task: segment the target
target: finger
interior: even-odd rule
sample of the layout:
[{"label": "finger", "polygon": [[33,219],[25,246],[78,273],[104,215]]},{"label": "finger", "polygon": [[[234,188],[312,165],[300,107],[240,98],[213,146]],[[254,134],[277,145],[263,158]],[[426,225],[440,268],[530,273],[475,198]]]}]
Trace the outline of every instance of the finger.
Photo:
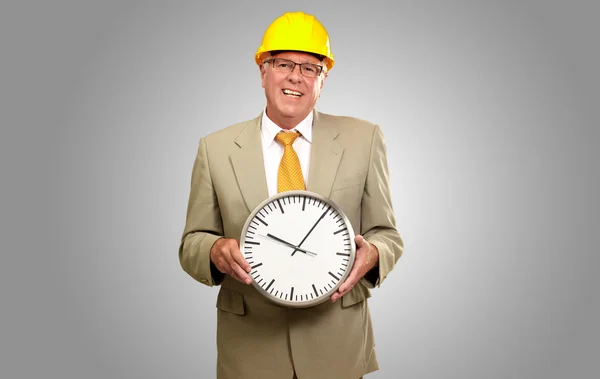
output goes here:
[{"label": "finger", "polygon": [[[251,284],[251,278],[247,273],[250,269],[249,265],[241,254],[239,247],[239,242],[233,239],[228,243],[226,251],[224,251],[224,256],[227,262],[226,263],[228,270],[228,274],[233,277],[237,280],[243,283],[247,284]],[[247,267],[248,271],[245,271],[243,267]]]},{"label": "finger", "polygon": [[233,275],[232,276],[242,283],[249,284],[251,283],[251,279],[250,277],[238,264],[234,263],[232,266],[232,271]]},{"label": "finger", "polygon": [[343,295],[348,292],[353,288],[356,283],[355,277],[356,276],[351,274],[343,284],[339,287],[338,291],[339,291],[341,295]]},{"label": "finger", "polygon": [[358,249],[360,249],[364,247],[368,244],[367,242],[362,235],[356,235],[355,238],[355,242],[357,246]]},{"label": "finger", "polygon": [[346,291],[348,286],[353,287],[360,278],[361,277],[360,272],[363,265],[364,260],[361,255],[356,258],[351,269],[350,273],[343,284],[339,287],[342,292]]},{"label": "finger", "polygon": [[232,264],[234,261],[231,255],[230,251],[229,244],[226,244],[219,252],[219,263],[218,268],[220,265],[220,270],[227,275],[234,276],[235,272],[233,271]]},{"label": "finger", "polygon": [[[349,281],[345,281],[332,296],[331,294],[331,301],[335,303],[337,300],[352,290],[356,284],[357,283],[350,283]],[[344,288],[341,287],[344,286]]]},{"label": "finger", "polygon": [[349,275],[344,282],[332,296],[331,298],[332,302],[336,301],[347,293],[350,292],[357,283],[360,278],[359,274],[361,265],[358,261],[364,261],[364,256],[362,253],[365,247],[368,247],[368,242],[360,235],[355,235],[355,242],[357,246],[357,252],[359,249],[361,253],[357,255],[355,262]]},{"label": "finger", "polygon": [[214,263],[218,270],[223,273],[228,274],[230,273],[230,266],[228,263],[227,257],[227,253],[224,249],[219,249],[216,253],[216,258],[214,261]]},{"label": "finger", "polygon": [[358,281],[357,268],[354,268],[351,272],[350,274],[344,282],[338,289],[339,294],[342,296],[347,293],[355,286]]},{"label": "finger", "polygon": [[243,256],[241,252],[237,246],[235,246],[231,248],[231,249],[232,264],[235,263],[244,271],[248,274],[251,270],[251,267]]}]

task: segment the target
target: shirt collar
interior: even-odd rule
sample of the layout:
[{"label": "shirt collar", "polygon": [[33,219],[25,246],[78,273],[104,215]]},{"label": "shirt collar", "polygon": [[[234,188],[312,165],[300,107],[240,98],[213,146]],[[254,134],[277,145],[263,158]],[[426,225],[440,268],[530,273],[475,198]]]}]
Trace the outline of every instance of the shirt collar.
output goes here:
[{"label": "shirt collar", "polygon": [[[262,116],[261,131],[265,142],[269,144],[274,141],[275,135],[284,129],[281,128],[272,121],[267,115],[265,106]],[[314,113],[312,110],[298,125],[291,130],[296,130],[301,133],[302,137],[310,143],[312,143],[312,128]]]}]

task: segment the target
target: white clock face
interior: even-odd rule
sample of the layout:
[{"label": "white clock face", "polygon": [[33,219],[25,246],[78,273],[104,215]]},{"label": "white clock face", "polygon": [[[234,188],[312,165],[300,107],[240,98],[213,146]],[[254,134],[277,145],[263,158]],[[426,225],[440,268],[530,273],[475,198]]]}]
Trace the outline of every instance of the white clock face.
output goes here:
[{"label": "white clock face", "polygon": [[335,204],[320,195],[305,191],[288,191],[273,196],[264,202],[250,215],[242,232],[240,247],[243,255],[252,268],[250,275],[256,288],[270,299],[280,304],[293,307],[304,307],[313,306],[327,300],[332,295],[348,276],[355,258],[354,232],[347,218]]}]

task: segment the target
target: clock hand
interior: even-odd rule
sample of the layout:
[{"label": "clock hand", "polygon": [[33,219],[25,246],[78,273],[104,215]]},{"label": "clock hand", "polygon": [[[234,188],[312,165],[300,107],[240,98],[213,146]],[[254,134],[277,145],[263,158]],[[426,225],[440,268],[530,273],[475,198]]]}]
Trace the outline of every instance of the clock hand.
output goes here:
[{"label": "clock hand", "polygon": [[258,235],[260,236],[270,238],[277,241],[282,243],[288,246],[303,252],[308,255],[312,256],[316,256],[317,254],[313,252],[303,249],[277,237],[269,233],[266,236],[261,234]]},{"label": "clock hand", "polygon": [[291,256],[293,256],[297,250],[299,250],[299,247],[304,243],[307,238],[312,232],[317,225],[324,217],[330,209],[332,207],[328,207],[325,211],[316,222],[309,231],[306,235],[298,245],[298,248],[297,248],[292,252]]}]

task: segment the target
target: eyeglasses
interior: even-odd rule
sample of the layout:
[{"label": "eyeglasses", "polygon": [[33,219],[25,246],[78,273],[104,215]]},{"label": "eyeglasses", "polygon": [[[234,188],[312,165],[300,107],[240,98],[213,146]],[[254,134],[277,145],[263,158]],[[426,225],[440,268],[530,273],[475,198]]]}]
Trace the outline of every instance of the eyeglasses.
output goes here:
[{"label": "eyeglasses", "polygon": [[300,65],[300,71],[304,76],[311,77],[317,77],[321,74],[323,70],[323,66],[315,64],[309,63],[297,63],[287,59],[279,58],[274,58],[263,61],[263,63],[272,63],[272,67],[276,70],[282,72],[293,72],[296,65]]}]

